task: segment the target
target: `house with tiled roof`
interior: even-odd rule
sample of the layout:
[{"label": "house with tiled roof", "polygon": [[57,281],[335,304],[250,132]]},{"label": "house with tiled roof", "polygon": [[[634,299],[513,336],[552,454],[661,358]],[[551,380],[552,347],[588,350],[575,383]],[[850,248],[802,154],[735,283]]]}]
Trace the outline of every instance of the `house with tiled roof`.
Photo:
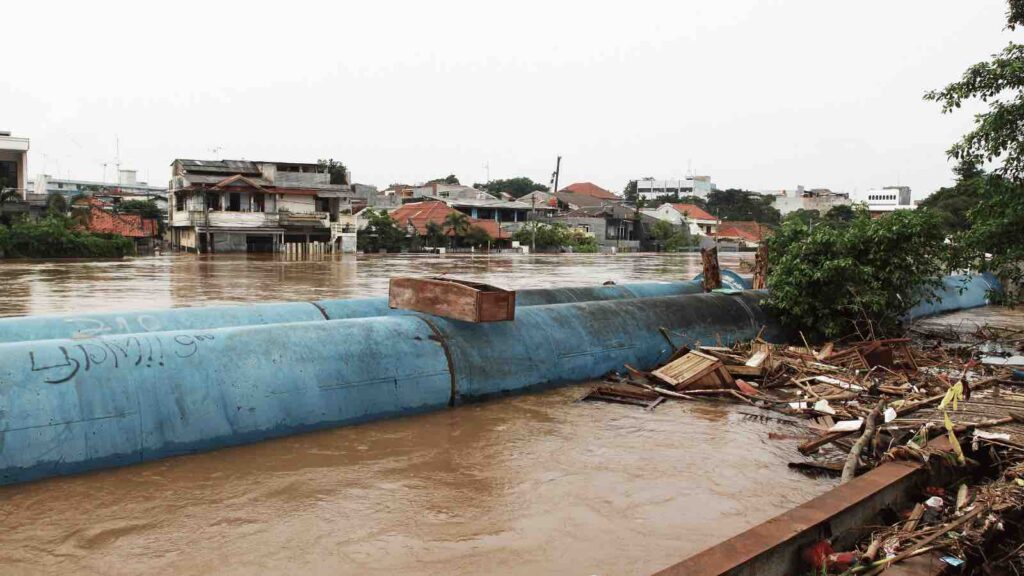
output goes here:
[{"label": "house with tiled roof", "polygon": [[[431,222],[445,228],[445,219],[452,213],[461,213],[460,211],[441,201],[431,200],[427,201],[407,203],[389,213],[390,217],[401,227],[422,237],[427,235],[427,224]],[[507,243],[511,237],[511,233],[502,229],[498,221],[491,219],[481,219],[468,217],[471,226],[477,226],[486,231],[495,242],[502,244]],[[449,229],[444,229],[445,235],[450,237],[455,234]]]},{"label": "house with tiled roof", "polygon": [[149,245],[159,236],[159,226],[156,219],[143,217],[139,214],[114,212],[112,205],[92,197],[83,197],[74,204],[73,210],[84,215],[87,230],[94,233],[118,235],[135,240],[138,245]]},{"label": "house with tiled roof", "polygon": [[734,242],[743,247],[753,247],[757,245],[771,234],[771,230],[767,225],[752,221],[722,221],[715,235],[715,239],[721,241]]},{"label": "house with tiled roof", "polygon": [[619,196],[590,182],[572,183],[561,190],[561,191],[588,196],[604,200],[620,201],[622,199]]},{"label": "house with tiled roof", "polygon": [[671,203],[661,204],[657,209],[643,212],[646,214],[676,224],[686,223],[691,235],[712,236],[716,233],[719,225],[719,220],[714,216],[695,204]]}]

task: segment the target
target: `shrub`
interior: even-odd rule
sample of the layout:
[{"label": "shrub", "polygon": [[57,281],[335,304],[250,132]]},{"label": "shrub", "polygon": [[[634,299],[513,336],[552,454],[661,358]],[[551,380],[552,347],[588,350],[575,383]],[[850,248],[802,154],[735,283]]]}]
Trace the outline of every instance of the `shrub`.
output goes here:
[{"label": "shrub", "polygon": [[22,218],[14,221],[9,228],[0,228],[0,253],[9,258],[121,258],[134,252],[134,243],[129,239],[118,235],[94,234],[79,229],[70,218],[56,214],[52,214],[37,221]]},{"label": "shrub", "polygon": [[935,215],[925,211],[900,210],[873,220],[862,208],[851,221],[840,224],[821,222],[812,228],[796,219],[788,221],[768,241],[771,264],[767,304],[777,315],[785,329],[802,332],[808,339],[835,338],[855,334],[880,336],[895,331],[904,316],[916,302],[934,300],[934,291],[952,258]]}]

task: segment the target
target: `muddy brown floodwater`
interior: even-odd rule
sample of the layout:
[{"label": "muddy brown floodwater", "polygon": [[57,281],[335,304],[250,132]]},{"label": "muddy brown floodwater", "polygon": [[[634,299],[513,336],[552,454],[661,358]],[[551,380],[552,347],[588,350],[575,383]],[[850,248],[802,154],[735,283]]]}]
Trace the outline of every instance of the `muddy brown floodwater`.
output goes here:
[{"label": "muddy brown floodwater", "polygon": [[[652,412],[629,406],[576,402],[587,386],[573,386],[416,416],[337,429],[107,471],[0,488],[0,574],[530,574],[644,574],[666,566],[827,490],[833,485],[788,470],[785,463],[794,458],[796,440],[769,440],[768,432],[795,433],[783,424],[750,420],[729,405],[665,403]],[[2,314],[193,305],[216,302],[301,299],[383,294],[387,275],[444,271],[515,287],[692,277],[693,257],[638,256],[370,258],[315,263],[227,257],[174,256],[107,263],[0,263],[5,293]]]},{"label": "muddy brown floodwater", "polygon": [[[444,255],[337,256],[316,260],[293,260],[267,255],[204,255],[174,254],[169,256],[106,261],[0,261],[0,316],[28,315],[63,312],[165,308],[230,303],[386,296],[389,277],[405,275],[449,275],[496,284],[510,289],[594,285],[609,280],[617,282],[690,279],[700,272],[699,254],[546,255]],[[722,267],[737,268],[741,258],[738,253],[721,255]],[[742,258],[752,260],[748,252]]]}]

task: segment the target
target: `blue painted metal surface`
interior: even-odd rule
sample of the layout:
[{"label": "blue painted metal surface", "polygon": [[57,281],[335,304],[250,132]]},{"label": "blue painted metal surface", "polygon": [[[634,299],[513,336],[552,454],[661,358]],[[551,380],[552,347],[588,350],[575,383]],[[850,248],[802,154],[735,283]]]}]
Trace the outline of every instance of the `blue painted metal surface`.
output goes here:
[{"label": "blue painted metal surface", "polygon": [[[440,408],[456,402],[597,377],[626,363],[649,369],[671,353],[658,328],[668,328],[676,345],[749,339],[763,328],[766,339],[778,340],[780,333],[758,305],[764,293],[751,291],[736,295],[698,294],[527,306],[518,310],[515,322],[473,324],[413,313],[327,321],[317,307],[300,303],[293,306],[312,308],[319,317],[302,322],[102,335],[85,338],[0,343],[0,484],[133,463],[317,429]],[[990,281],[971,280],[967,298],[950,279],[948,299],[927,313],[981,304],[977,291],[989,289]],[[588,295],[622,297],[621,287],[599,287]],[[371,313],[375,309],[365,301],[349,301]]]},{"label": "blue painted metal surface", "polygon": [[763,318],[754,312],[759,295],[695,295],[525,307],[514,322],[472,324],[416,315],[101,336],[85,339],[45,340],[0,344],[0,484],[137,462],[280,436],[297,432],[440,408],[454,401],[597,377],[627,362],[646,369],[670,352],[657,328],[666,327],[683,343],[754,336]]},{"label": "blue painted metal surface", "polygon": [[[0,343],[33,340],[177,330],[213,329],[223,327],[356,318],[411,314],[404,310],[390,310],[386,298],[367,298],[308,302],[271,303],[236,306],[216,306],[157,310],[46,315],[0,319]],[[637,283],[595,287],[530,289],[517,292],[517,306],[522,307],[533,305],[698,293],[701,289],[698,281]],[[732,284],[744,282],[739,276],[729,272]]]},{"label": "blue painted metal surface", "polygon": [[451,399],[451,379],[445,354],[433,331],[419,318],[410,316],[106,336],[83,340],[48,340],[0,345],[0,484],[144,461],[321,428],[444,407]]},{"label": "blue painted metal surface", "polygon": [[443,337],[450,354],[459,399],[471,399],[599,377],[612,370],[622,370],[626,362],[640,369],[651,368],[666,360],[673,351],[658,328],[667,327],[676,346],[723,342],[726,346],[739,339],[752,339],[764,326],[766,338],[777,338],[780,334],[759,307],[760,293],[748,292],[737,296],[709,294],[529,307],[518,311],[514,322],[475,324],[434,317],[428,318]]},{"label": "blue painted metal surface", "polygon": [[922,302],[911,309],[907,315],[909,319],[915,319],[951,311],[975,308],[988,305],[990,293],[997,292],[1001,289],[998,280],[992,275],[988,273],[972,275],[951,275],[943,279],[942,287],[937,291],[938,300],[932,303]]}]

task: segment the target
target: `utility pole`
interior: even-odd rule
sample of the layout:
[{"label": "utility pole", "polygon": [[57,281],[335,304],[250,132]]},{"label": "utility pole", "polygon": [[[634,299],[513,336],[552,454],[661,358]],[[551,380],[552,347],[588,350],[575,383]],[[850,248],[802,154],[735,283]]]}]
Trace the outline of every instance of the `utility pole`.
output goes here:
[{"label": "utility pole", "polygon": [[531,254],[536,252],[536,228],[537,224],[536,217],[536,194],[532,194],[531,197],[532,206],[531,213],[532,222],[531,231]]},{"label": "utility pole", "polygon": [[557,193],[558,189],[558,184],[560,172],[560,165],[561,157],[559,154],[556,161],[556,169],[553,176],[554,178],[554,185],[551,193]]}]

